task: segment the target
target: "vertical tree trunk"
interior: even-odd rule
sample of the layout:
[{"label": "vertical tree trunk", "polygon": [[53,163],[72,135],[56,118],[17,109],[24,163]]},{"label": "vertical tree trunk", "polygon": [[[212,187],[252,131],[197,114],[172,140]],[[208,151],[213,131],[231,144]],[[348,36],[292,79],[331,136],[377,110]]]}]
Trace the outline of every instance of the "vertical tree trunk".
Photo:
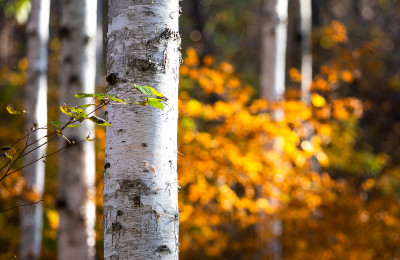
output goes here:
[{"label": "vertical tree trunk", "polygon": [[286,51],[287,29],[287,20],[288,0],[265,0],[264,3],[263,10],[261,38],[261,61],[260,84],[260,92],[261,96],[271,101],[276,101],[282,98],[285,90],[285,73]]},{"label": "vertical tree trunk", "polygon": [[[94,191],[95,173],[95,157],[94,142],[85,142],[79,145],[73,145],[59,153],[59,169],[57,205],[60,216],[60,221],[58,239],[58,259],[62,260],[79,259],[93,259],[94,255],[95,235],[94,227],[95,219]],[[88,102],[72,97],[77,93],[94,93],[95,79],[95,54],[97,1],[89,0],[61,0],[62,15],[60,28],[61,48],[60,79],[60,100],[70,106],[75,106]],[[84,139],[89,133],[94,136],[94,127],[91,122],[84,122],[82,127],[64,130],[64,134],[72,143]],[[62,139],[60,146],[64,147],[69,144],[66,140]],[[65,118],[60,118],[60,121],[65,121]]]},{"label": "vertical tree trunk", "polygon": [[[301,19],[300,10],[301,0],[288,0],[288,27],[287,36],[286,59],[286,88],[300,92],[301,88],[301,82],[291,80],[290,75],[290,69],[296,68],[301,73],[302,51],[302,44],[301,23]],[[286,95],[287,98],[292,98],[293,96]],[[300,97],[300,95],[296,95],[296,97]]]},{"label": "vertical tree trunk", "polygon": [[[260,96],[270,101],[278,101],[282,99],[285,92],[285,80],[287,33],[288,7],[288,0],[265,0],[263,8],[261,39],[261,59],[260,64],[261,68],[260,75]],[[260,251],[260,259],[265,259],[280,260],[282,257],[282,246],[280,241],[280,237],[282,232],[282,221],[274,216],[265,216],[265,213],[262,217],[266,223],[260,223],[259,229],[261,233],[261,242],[266,248]],[[275,119],[280,120],[283,116],[283,110],[277,110],[272,114]],[[268,241],[263,241],[265,229],[269,231],[270,236]]]},{"label": "vertical tree trunk", "polygon": [[[49,33],[49,22],[50,0],[32,0],[32,8],[27,27],[28,42],[27,51],[27,57],[29,64],[27,72],[27,82],[25,92],[25,106],[27,110],[28,131],[33,126],[32,122],[36,122],[39,127],[43,127],[47,125],[47,59],[48,53],[47,48]],[[40,255],[42,238],[43,214],[43,207],[41,203],[21,208],[20,247],[19,259],[39,259]],[[35,200],[41,200],[44,188],[45,164],[40,161],[30,166],[26,167],[23,171],[27,189],[33,192],[37,195]],[[47,140],[46,138],[40,139],[47,134],[47,130],[42,129],[34,132],[30,137],[29,143],[39,140],[32,149],[44,144]],[[45,154],[45,145],[24,157],[25,164],[29,163],[38,159]],[[29,198],[24,198],[26,204]]]},{"label": "vertical tree trunk", "polygon": [[[132,88],[134,83],[151,86],[162,92],[167,99],[164,110],[134,105],[107,105],[108,121],[114,125],[106,128],[106,147],[104,181],[104,216],[103,220],[105,243],[105,259],[178,259],[178,233],[179,217],[177,191],[178,186],[176,165],[177,143],[177,124],[178,110],[177,105],[180,37],[178,32],[179,0],[161,0],[159,1],[109,1],[109,21],[107,39],[107,69],[108,93],[121,94]],[[136,100],[142,96],[135,92],[123,97]]]},{"label": "vertical tree trunk", "polygon": [[302,57],[301,64],[302,83],[301,84],[302,95],[301,95],[303,103],[310,103],[310,92],[312,80],[312,19],[312,5],[311,0],[300,0],[300,14],[302,42],[301,45],[302,49],[301,56]]}]

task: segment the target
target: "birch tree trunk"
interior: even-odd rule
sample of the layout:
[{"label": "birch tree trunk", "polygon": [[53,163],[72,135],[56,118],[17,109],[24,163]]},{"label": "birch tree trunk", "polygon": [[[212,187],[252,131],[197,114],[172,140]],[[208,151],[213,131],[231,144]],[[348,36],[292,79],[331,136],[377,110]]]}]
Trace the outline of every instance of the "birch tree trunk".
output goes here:
[{"label": "birch tree trunk", "polygon": [[285,73],[286,51],[287,29],[287,20],[288,0],[265,0],[263,8],[261,39],[261,56],[260,87],[260,92],[261,96],[271,101],[277,101],[283,97],[285,89]]},{"label": "birch tree trunk", "polygon": [[[264,0],[262,21],[261,40],[261,59],[260,64],[261,68],[260,75],[260,91],[261,97],[273,102],[279,101],[284,97],[285,89],[285,80],[287,33],[288,11],[288,0]],[[282,221],[274,215],[270,216],[262,215],[263,221],[258,228],[259,228],[261,236],[261,244],[266,247],[260,251],[260,259],[280,260],[282,257],[282,245],[280,241],[280,237],[282,232]],[[272,116],[277,120],[281,120],[284,115],[282,110],[278,109],[273,112]],[[266,229],[270,235],[268,241],[264,238]],[[275,144],[271,145],[277,149],[281,149]],[[271,199],[272,204],[277,203]],[[276,143],[273,139],[272,143]]]},{"label": "birch tree trunk", "polygon": [[302,93],[301,97],[304,103],[309,104],[310,102],[310,92],[312,81],[312,20],[312,0],[300,0],[300,11],[301,27],[302,45],[301,43],[302,51],[301,69],[302,79],[301,87]]},{"label": "birch tree trunk", "polygon": [[[27,49],[27,58],[29,63],[27,73],[27,82],[25,92],[25,106],[27,111],[28,131],[33,125],[35,121],[39,127],[43,127],[47,125],[47,59],[48,53],[47,49],[49,34],[49,22],[50,0],[32,0],[32,7],[27,27],[28,42]],[[21,223],[20,230],[20,259],[39,259],[40,255],[42,240],[43,212],[43,205],[40,203],[31,206],[21,207],[20,214]],[[26,167],[23,171],[26,186],[29,191],[36,193],[37,201],[42,198],[44,189],[45,164],[40,161],[30,166]],[[43,137],[47,134],[47,130],[42,129],[34,132],[29,139],[29,143],[39,140],[31,149],[38,147],[46,143],[47,139]],[[35,161],[45,154],[46,150],[45,145],[24,157],[25,164]],[[24,204],[31,202],[28,198],[24,198]]]},{"label": "birch tree trunk", "polygon": [[[94,187],[95,177],[95,153],[94,142],[85,142],[78,145],[73,145],[59,153],[59,169],[57,207],[60,217],[60,221],[58,237],[58,260],[83,259],[94,259],[95,233],[94,229],[95,219],[95,208],[94,201],[95,191]],[[60,77],[60,100],[70,106],[82,105],[87,102],[73,97],[75,93],[94,93],[95,81],[95,54],[97,1],[89,0],[61,0],[62,15],[60,28],[61,48]],[[84,121],[82,127],[64,130],[64,135],[72,142],[77,142],[85,138],[90,133],[92,138],[94,134],[94,127],[92,123]],[[69,144],[63,138],[59,146],[63,147]],[[69,120],[60,117],[60,121]]]},{"label": "birch tree trunk", "polygon": [[[106,128],[106,153],[105,157],[103,218],[105,259],[178,259],[178,233],[179,217],[177,191],[178,187],[176,162],[177,158],[177,109],[180,36],[178,32],[179,0],[109,1],[109,21],[107,37],[107,69],[108,93],[121,94],[132,88],[134,83],[154,87],[168,99],[163,110],[147,106],[127,105],[107,105],[108,121],[114,125]],[[136,100],[142,96],[135,92],[123,97]]]}]

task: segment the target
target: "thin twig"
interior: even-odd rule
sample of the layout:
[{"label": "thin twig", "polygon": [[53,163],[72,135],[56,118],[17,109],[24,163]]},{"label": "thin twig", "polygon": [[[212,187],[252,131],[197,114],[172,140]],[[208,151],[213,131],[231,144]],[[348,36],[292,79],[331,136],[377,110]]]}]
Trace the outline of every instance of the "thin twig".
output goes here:
[{"label": "thin twig", "polygon": [[3,183],[5,182],[1,182],[2,186],[14,197],[15,197],[15,193],[14,195],[12,191],[11,193],[11,190],[7,189],[9,188]]},{"label": "thin twig", "polygon": [[12,210],[20,207],[34,205],[44,201],[43,199],[41,200],[40,200],[36,202],[24,204],[18,205],[4,210],[0,210],[0,213]]},{"label": "thin twig", "polygon": [[71,143],[70,145],[63,147],[57,150],[56,151],[45,156],[45,155],[42,156],[36,160],[32,161],[32,162],[25,165],[9,173],[8,173],[0,179],[0,182],[6,177],[25,168],[30,165],[34,164],[36,162],[51,156],[73,145],[76,145],[85,141],[85,139],[82,140],[75,143]]}]

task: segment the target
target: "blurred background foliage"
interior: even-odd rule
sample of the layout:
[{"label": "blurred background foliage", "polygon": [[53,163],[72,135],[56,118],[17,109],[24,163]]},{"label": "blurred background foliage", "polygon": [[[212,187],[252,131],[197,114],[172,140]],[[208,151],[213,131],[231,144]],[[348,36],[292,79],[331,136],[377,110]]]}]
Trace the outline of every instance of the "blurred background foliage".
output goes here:
[{"label": "blurred background foliage", "polygon": [[[288,90],[286,101],[272,104],[258,98],[261,1],[192,0],[182,2],[181,28],[183,62],[180,69],[180,86],[179,153],[178,168],[180,187],[180,259],[258,259],[274,234],[267,224],[277,219],[281,222],[282,230],[278,239],[282,245],[284,259],[400,259],[400,181],[400,114],[395,104],[400,104],[400,55],[394,47],[400,45],[400,2],[396,0],[313,1],[313,77],[311,105],[300,103]],[[19,108],[23,107],[24,86],[26,69],[24,23],[30,8],[28,0],[0,0],[0,145],[7,145],[23,134],[24,118],[7,115],[5,107],[10,103]],[[42,259],[55,259],[58,216],[55,206],[57,157],[47,159],[45,205]],[[57,117],[58,99],[58,58],[60,46],[57,34],[58,16],[53,14],[51,25],[51,41],[49,45],[49,121]],[[0,259],[7,259],[18,252],[18,210],[0,212]],[[96,247],[98,259],[102,259],[102,172],[104,161],[104,129],[96,129],[97,188],[96,202],[98,215],[96,224],[97,240]],[[6,179],[0,188],[0,210],[15,206],[24,190],[21,178],[17,173]],[[287,68],[287,85],[298,83],[302,79],[298,68]],[[284,110],[285,117],[278,121],[270,117],[273,110]],[[99,81],[98,92],[104,92],[104,81]],[[57,3],[52,3],[52,13],[58,14]],[[51,142],[49,152],[58,146]]]}]

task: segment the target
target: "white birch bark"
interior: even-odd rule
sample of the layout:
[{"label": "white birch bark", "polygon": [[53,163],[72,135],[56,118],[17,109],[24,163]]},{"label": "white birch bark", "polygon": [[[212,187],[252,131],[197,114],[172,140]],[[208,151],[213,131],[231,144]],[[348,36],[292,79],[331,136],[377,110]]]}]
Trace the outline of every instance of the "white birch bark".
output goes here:
[{"label": "white birch bark", "polygon": [[261,97],[263,97],[270,101],[277,101],[284,97],[285,85],[285,73],[286,51],[287,27],[287,20],[288,0],[265,0],[264,3],[263,10],[261,38],[261,53],[260,90]]},{"label": "white birch bark", "polygon": [[[103,222],[104,232],[104,259],[178,259],[178,233],[179,217],[177,191],[178,187],[176,165],[177,155],[177,119],[178,115],[177,104],[180,36],[178,32],[179,0],[139,0],[137,1],[109,1],[109,21],[107,37],[107,69],[108,93],[121,94],[132,88],[134,83],[154,87],[168,99],[163,110],[147,106],[127,105],[107,105],[107,120],[114,125],[106,128],[106,153],[105,157]],[[135,92],[123,97],[135,100],[143,96]]]},{"label": "white birch bark", "polygon": [[[27,82],[25,92],[25,105],[27,112],[28,130],[33,127],[33,121],[41,128],[47,125],[47,59],[48,53],[47,49],[49,34],[49,22],[50,0],[32,0],[32,7],[27,27],[27,58],[29,63],[27,73]],[[43,212],[43,205],[41,203],[30,206],[21,207],[20,246],[19,259],[39,259],[40,255],[42,240]],[[44,189],[45,165],[41,160],[36,163],[27,167],[23,171],[24,177],[27,188],[37,194],[37,200],[41,200]],[[46,153],[46,147],[44,144],[48,140],[44,137],[47,133],[47,129],[41,129],[31,133],[29,140],[29,144],[39,140],[36,144],[30,147],[29,150],[40,147],[33,152],[24,157],[24,164],[30,163],[38,159]],[[29,202],[24,197],[25,203]]]},{"label": "white birch bark", "polygon": [[311,40],[312,34],[312,5],[311,0],[300,0],[300,14],[301,24],[302,46],[302,58],[301,65],[302,83],[301,81],[302,101],[308,105],[310,102],[310,92],[312,80],[312,45]]},{"label": "white birch bark", "polygon": [[[287,34],[288,10],[288,0],[264,0],[261,36],[261,58],[260,63],[261,67],[260,76],[260,96],[272,102],[279,101],[284,98],[285,88],[285,81]],[[280,260],[282,257],[282,246],[280,241],[280,237],[282,232],[282,221],[274,216],[265,216],[265,214],[261,214],[262,219],[267,223],[260,223],[258,228],[261,232],[261,243],[265,244],[265,248],[260,251],[260,259],[265,259]],[[279,109],[273,112],[273,116],[276,120],[280,120],[284,117],[283,110]],[[270,236],[269,240],[265,241],[263,232],[269,229]],[[270,203],[276,203],[274,200]],[[277,145],[273,146],[278,148]]]},{"label": "white birch bark", "polygon": [[[94,202],[95,190],[94,186],[95,180],[95,150],[93,142],[85,142],[78,145],[73,145],[59,153],[59,169],[57,207],[60,217],[60,221],[58,237],[58,260],[83,259],[94,259],[95,233],[94,229],[95,219],[95,207]],[[60,75],[60,101],[70,106],[84,104],[91,101],[78,99],[72,96],[77,93],[94,93],[95,89],[96,29],[97,1],[89,0],[62,0],[61,5],[62,15],[60,28],[61,50]],[[89,133],[94,137],[94,127],[92,123],[84,121],[82,127],[67,129],[62,133],[72,142],[77,142],[85,138]],[[61,139],[60,147],[68,145],[67,140]],[[64,116],[60,116],[60,121],[69,120]]]}]

